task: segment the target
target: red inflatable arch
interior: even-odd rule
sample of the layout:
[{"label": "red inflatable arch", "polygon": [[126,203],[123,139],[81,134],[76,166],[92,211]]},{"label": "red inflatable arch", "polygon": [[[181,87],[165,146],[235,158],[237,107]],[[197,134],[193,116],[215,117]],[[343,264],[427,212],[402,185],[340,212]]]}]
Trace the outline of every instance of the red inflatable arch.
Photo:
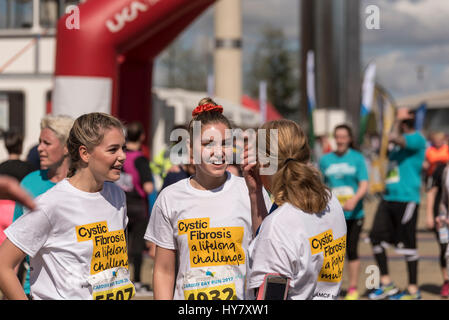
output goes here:
[{"label": "red inflatable arch", "polygon": [[137,120],[142,122],[148,133],[151,119],[151,85],[153,60],[173,39],[215,0],[90,0],[79,5],[80,29],[68,29],[66,25],[67,14],[58,21],[55,74],[52,110],[52,114],[66,114],[75,117],[88,112],[99,111],[113,114],[128,122]]}]

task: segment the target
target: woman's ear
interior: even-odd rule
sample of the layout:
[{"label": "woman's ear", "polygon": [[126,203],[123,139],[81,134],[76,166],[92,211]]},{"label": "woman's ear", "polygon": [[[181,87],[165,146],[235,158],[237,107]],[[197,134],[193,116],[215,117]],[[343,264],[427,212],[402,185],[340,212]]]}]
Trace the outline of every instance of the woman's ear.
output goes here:
[{"label": "woman's ear", "polygon": [[86,146],[83,145],[79,147],[79,153],[80,159],[84,162],[88,163],[90,158],[90,154]]},{"label": "woman's ear", "polygon": [[64,155],[65,157],[69,156],[69,153],[67,145],[65,145],[63,149]]}]

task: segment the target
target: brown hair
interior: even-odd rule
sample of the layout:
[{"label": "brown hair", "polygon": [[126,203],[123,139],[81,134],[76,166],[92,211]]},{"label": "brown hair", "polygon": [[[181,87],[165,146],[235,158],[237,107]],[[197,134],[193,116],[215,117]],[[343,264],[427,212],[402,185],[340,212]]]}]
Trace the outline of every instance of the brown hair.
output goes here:
[{"label": "brown hair", "polygon": [[144,128],[142,124],[142,123],[135,121],[126,125],[126,135],[127,141],[134,142],[138,142],[144,132]]},{"label": "brown hair", "polygon": [[266,122],[261,128],[266,130],[266,152],[270,152],[270,129],[278,129],[278,152],[277,156],[278,164],[278,170],[273,176],[273,180],[271,190],[275,201],[279,206],[287,202],[307,213],[319,213],[325,210],[331,197],[331,193],[329,189],[322,181],[320,172],[309,164],[311,153],[306,136],[300,126],[293,121],[284,119]]},{"label": "brown hair", "polygon": [[5,133],[4,140],[5,146],[8,152],[8,154],[19,154],[19,156],[22,152],[23,140],[23,136],[21,133],[14,131],[9,131]]},{"label": "brown hair", "polygon": [[334,128],[334,138],[337,131],[338,130],[342,130],[340,129],[346,130],[351,140],[349,144],[349,148],[354,149],[358,149],[355,147],[354,138],[354,137],[352,129],[349,125],[345,124],[340,124]]},{"label": "brown hair", "polygon": [[124,132],[124,126],[117,118],[105,113],[94,112],[92,113],[82,115],[76,119],[70,132],[67,142],[67,146],[71,161],[69,170],[68,177],[72,177],[75,173],[78,167],[78,164],[80,160],[79,149],[81,146],[85,146],[90,151],[91,151],[102,142],[104,135],[106,129],[117,128]]}]

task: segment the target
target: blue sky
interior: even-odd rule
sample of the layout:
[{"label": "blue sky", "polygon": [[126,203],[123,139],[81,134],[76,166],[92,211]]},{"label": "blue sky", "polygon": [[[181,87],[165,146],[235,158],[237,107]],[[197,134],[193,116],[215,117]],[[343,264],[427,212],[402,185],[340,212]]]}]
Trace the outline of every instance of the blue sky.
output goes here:
[{"label": "blue sky", "polygon": [[[370,61],[375,61],[377,65],[377,81],[390,91],[395,98],[436,90],[449,89],[449,0],[361,0],[361,22],[363,27],[366,18],[365,9],[367,5],[377,5],[380,11],[380,30],[361,29],[361,51],[363,68]],[[243,69],[247,68],[256,45],[260,38],[260,30],[267,23],[282,29],[287,37],[290,50],[299,50],[299,0],[242,0],[243,38]],[[213,40],[213,6],[200,17],[181,35],[180,39],[186,47],[204,48],[206,43]],[[423,69],[422,80],[418,80],[417,71],[419,65]],[[156,83],[163,76],[157,74]],[[156,68],[156,72],[162,73],[161,69]]]}]

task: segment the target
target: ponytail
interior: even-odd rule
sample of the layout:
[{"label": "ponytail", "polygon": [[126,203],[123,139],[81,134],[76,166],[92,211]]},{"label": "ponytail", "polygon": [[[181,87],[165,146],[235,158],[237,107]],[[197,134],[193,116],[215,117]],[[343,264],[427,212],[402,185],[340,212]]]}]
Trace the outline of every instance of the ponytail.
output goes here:
[{"label": "ponytail", "polygon": [[266,149],[271,151],[270,144],[270,130],[274,129],[278,130],[278,152],[277,156],[278,160],[278,169],[272,178],[271,191],[274,197],[276,204],[281,205],[287,202],[307,213],[319,213],[325,210],[331,197],[331,193],[328,187],[323,183],[320,172],[309,164],[311,152],[306,136],[300,126],[291,120],[276,120],[265,123],[261,129],[268,129],[266,135]]},{"label": "ponytail", "polygon": [[319,213],[324,211],[330,199],[330,192],[327,186],[322,183],[320,172],[311,165],[294,160],[285,162],[273,176],[272,192],[276,203],[280,205],[287,202],[307,213]]}]

